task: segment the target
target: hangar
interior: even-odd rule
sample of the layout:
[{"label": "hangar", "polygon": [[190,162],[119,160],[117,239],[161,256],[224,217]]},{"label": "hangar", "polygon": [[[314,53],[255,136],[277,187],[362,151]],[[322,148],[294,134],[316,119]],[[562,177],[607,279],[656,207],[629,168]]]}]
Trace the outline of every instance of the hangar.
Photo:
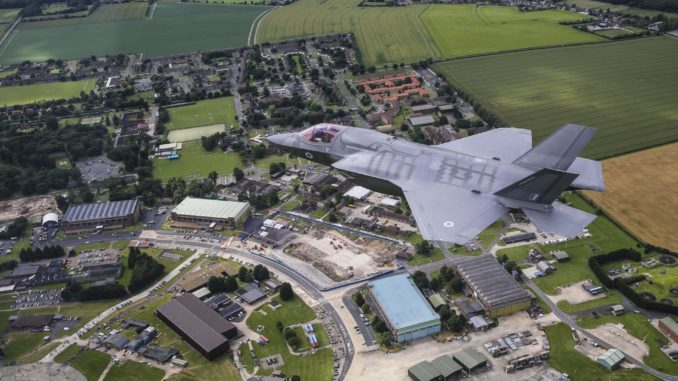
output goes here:
[{"label": "hangar", "polygon": [[82,204],[71,205],[63,216],[62,223],[64,230],[68,233],[83,231],[92,231],[98,229],[114,229],[134,225],[139,218],[140,212],[140,203],[138,199],[131,199],[133,200],[112,201],[100,203]]},{"label": "hangar", "polygon": [[509,314],[529,308],[531,301],[531,296],[527,292],[504,268],[493,255],[482,255],[475,257],[467,257],[456,259],[454,263],[457,271],[483,306],[487,314],[491,318]]},{"label": "hangar", "polygon": [[48,229],[46,228],[54,227],[58,226],[59,222],[59,217],[57,213],[55,213],[51,212],[44,215],[42,218],[41,224],[43,228]]},{"label": "hangar", "polygon": [[247,217],[249,213],[250,207],[249,203],[243,202],[227,201],[186,197],[183,201],[172,210],[171,215],[173,222],[170,226],[197,229],[205,229],[218,230],[240,228]]},{"label": "hangar", "polygon": [[207,359],[214,359],[228,350],[229,344],[228,340],[237,336],[237,328],[193,295],[185,294],[156,309],[157,316],[179,334]]},{"label": "hangar", "polygon": [[441,327],[440,318],[413,282],[409,274],[400,274],[373,281],[368,283],[370,294],[380,315],[391,331],[395,340],[400,343],[425,337],[440,332]]}]

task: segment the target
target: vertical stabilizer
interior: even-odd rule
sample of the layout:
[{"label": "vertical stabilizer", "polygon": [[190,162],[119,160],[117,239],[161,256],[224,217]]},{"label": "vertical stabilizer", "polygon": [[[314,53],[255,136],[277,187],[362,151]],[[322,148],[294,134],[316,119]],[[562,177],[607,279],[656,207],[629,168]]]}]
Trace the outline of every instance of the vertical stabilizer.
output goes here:
[{"label": "vertical stabilizer", "polygon": [[548,137],[533,148],[514,161],[514,164],[529,168],[547,168],[566,171],[588,143],[597,129],[580,125],[571,124],[567,124]]}]

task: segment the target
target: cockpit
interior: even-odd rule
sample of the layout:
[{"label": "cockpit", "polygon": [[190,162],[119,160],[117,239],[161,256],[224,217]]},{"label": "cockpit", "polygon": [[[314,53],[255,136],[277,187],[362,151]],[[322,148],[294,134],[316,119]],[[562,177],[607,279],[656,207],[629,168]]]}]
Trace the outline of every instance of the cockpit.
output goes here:
[{"label": "cockpit", "polygon": [[306,141],[314,143],[331,143],[346,127],[338,125],[324,123],[320,123],[302,131],[299,134],[300,138]]}]

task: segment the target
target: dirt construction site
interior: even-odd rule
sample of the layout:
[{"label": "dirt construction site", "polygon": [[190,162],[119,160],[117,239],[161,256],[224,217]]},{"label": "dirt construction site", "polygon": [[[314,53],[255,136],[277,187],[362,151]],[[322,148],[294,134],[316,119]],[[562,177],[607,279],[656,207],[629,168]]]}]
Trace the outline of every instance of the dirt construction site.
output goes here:
[{"label": "dirt construction site", "polygon": [[592,295],[587,291],[583,288],[583,284],[591,283],[591,280],[587,280],[579,282],[570,285],[564,286],[559,287],[559,294],[554,296],[548,296],[554,303],[558,303],[559,301],[564,300],[572,304],[577,304],[589,301],[595,299],[606,297],[608,295],[605,293],[601,293],[597,295]]},{"label": "dirt construction site", "polygon": [[311,264],[332,280],[336,282],[343,281],[354,277],[358,278],[381,270],[386,266],[392,266],[394,256],[397,251],[398,244],[385,241],[365,236],[355,233],[345,233],[326,227],[312,226],[306,234],[300,234],[283,249],[284,254]]},{"label": "dirt construction site", "polygon": [[41,216],[50,212],[60,213],[56,201],[52,195],[48,195],[46,196],[28,197],[0,202],[0,222],[13,220],[20,217],[29,218],[35,216]]}]

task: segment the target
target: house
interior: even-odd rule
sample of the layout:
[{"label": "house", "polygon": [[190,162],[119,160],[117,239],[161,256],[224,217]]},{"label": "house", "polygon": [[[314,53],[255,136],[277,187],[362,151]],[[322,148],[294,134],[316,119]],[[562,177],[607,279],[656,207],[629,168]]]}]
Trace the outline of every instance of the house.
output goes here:
[{"label": "house", "polygon": [[611,312],[614,316],[618,316],[622,315],[625,311],[623,306],[618,304],[619,305],[615,305],[611,306]]}]

